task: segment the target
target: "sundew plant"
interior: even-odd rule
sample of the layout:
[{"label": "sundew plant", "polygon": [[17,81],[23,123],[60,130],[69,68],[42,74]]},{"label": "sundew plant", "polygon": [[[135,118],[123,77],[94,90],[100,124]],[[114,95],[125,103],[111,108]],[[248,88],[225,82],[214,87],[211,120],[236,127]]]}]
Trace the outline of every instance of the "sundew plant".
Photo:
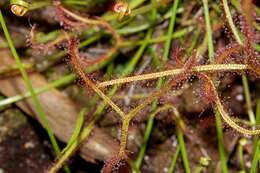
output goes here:
[{"label": "sundew plant", "polygon": [[[0,74],[6,77],[21,75],[29,92],[0,100],[0,107],[32,97],[38,119],[50,140],[55,159],[41,172],[55,173],[59,171],[74,172],[73,159],[81,148],[96,135],[94,128],[101,128],[114,142],[117,151],[100,159],[100,157],[88,159],[87,154],[82,157],[87,161],[102,162],[102,168],[97,171],[106,173],[115,172],[225,172],[246,172],[255,173],[259,172],[260,154],[259,126],[260,120],[259,80],[260,74],[259,46],[260,36],[260,7],[256,0],[221,0],[217,1],[203,0],[188,1],[174,0],[102,0],[92,1],[66,0],[40,1],[13,0],[2,2],[0,17],[3,42],[1,49],[9,48],[16,62],[13,67],[5,67]],[[69,141],[56,138],[56,132],[50,124],[55,124],[55,119],[49,116],[38,95],[56,88],[67,94],[70,87],[76,88],[78,98],[72,98],[78,110],[73,132],[69,136]],[[31,74],[37,73],[48,78],[61,68],[63,69],[55,80],[49,82],[44,88],[35,88],[30,78]],[[11,29],[13,17],[22,26],[27,28],[26,44],[20,44],[14,37]],[[28,57],[32,58],[27,67],[24,63]],[[69,135],[65,127],[61,127],[64,134]],[[58,140],[65,142],[65,146],[59,145]],[[229,146],[229,142],[234,144]]]}]

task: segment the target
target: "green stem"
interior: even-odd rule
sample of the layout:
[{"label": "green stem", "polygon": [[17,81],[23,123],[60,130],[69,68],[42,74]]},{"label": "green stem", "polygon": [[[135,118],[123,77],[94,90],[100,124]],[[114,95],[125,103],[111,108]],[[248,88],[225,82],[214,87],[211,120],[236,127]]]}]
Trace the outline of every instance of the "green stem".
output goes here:
[{"label": "green stem", "polygon": [[244,159],[243,150],[244,145],[248,142],[247,141],[245,138],[241,138],[239,141],[238,149],[239,157],[241,168],[242,171],[246,172],[245,167]]},{"label": "green stem", "polygon": [[29,8],[30,12],[31,10],[35,10],[41,8],[48,7],[46,6],[50,6],[53,4],[49,1],[45,1],[47,2],[41,1],[43,2],[34,2],[31,4],[30,4]]},{"label": "green stem", "polygon": [[194,49],[198,41],[200,34],[200,30],[198,29],[197,28],[194,32],[194,37],[192,39],[190,47],[187,49],[187,54],[188,52],[189,56]]},{"label": "green stem", "polygon": [[205,19],[206,23],[207,37],[208,41],[207,39],[208,43],[208,52],[209,58],[211,62],[214,62],[214,49],[213,45],[212,32],[211,28],[210,19],[208,5],[208,0],[203,0],[204,12]]},{"label": "green stem", "polygon": [[78,139],[83,126],[84,125],[85,115],[88,109],[87,108],[83,108],[79,113],[77,117],[77,118],[74,130],[68,142],[67,143],[66,147],[63,150],[63,152],[67,152],[66,151],[73,143],[78,142]]},{"label": "green stem", "polygon": [[[152,10],[152,14],[151,17],[153,22],[156,22],[157,16],[157,8],[153,8]],[[151,0],[151,5],[155,7],[157,6],[157,0]]]},{"label": "green stem", "polygon": [[153,128],[154,120],[154,116],[150,116],[146,125],[146,128],[144,136],[143,143],[139,151],[137,158],[135,162],[135,166],[139,169],[140,169],[145,154],[149,139],[150,139],[150,136]]},{"label": "green stem", "polygon": [[250,122],[250,124],[251,122],[254,126],[256,122],[254,113],[252,109],[252,104],[250,96],[250,92],[249,88],[248,81],[245,75],[242,75],[242,80],[244,91],[245,98],[247,107],[248,114]]},{"label": "green stem", "polygon": [[190,173],[191,172],[190,170],[189,161],[187,156],[187,152],[184,140],[183,134],[180,128],[181,127],[177,127],[177,134],[178,142],[180,146],[181,156],[182,154],[182,159],[184,166],[185,171],[186,173]]},{"label": "green stem", "polygon": [[[19,70],[19,66],[16,65],[18,64],[10,64],[12,65],[7,65],[4,67],[0,68],[0,76],[2,76],[7,75],[11,73],[12,74],[18,71]],[[24,63],[22,64],[25,70],[29,70],[33,68],[33,65],[28,63]]]},{"label": "green stem", "polygon": [[[183,37],[184,35],[192,31],[193,29],[193,27],[186,27],[188,28],[181,29],[177,31],[176,31],[169,37],[172,39]],[[169,39],[170,38],[166,35],[161,35],[163,36],[157,36],[159,37],[152,38],[146,41],[149,43],[149,44],[153,44],[163,42]],[[140,40],[142,41],[127,41],[121,42],[123,43],[118,46],[122,47],[133,46],[143,44],[141,43],[145,42],[145,40]]]},{"label": "green stem", "polygon": [[172,13],[169,26],[168,29],[167,39],[165,43],[164,50],[165,50],[163,55],[163,59],[165,62],[168,58],[170,53],[171,52],[167,50],[170,50],[172,38],[171,40],[172,33],[173,35],[174,27],[176,18],[178,3],[179,5],[179,0],[174,0],[174,2],[172,8]]},{"label": "green stem", "polygon": [[250,171],[250,173],[257,173],[258,165],[259,158],[260,152],[260,140],[258,140],[256,147],[256,149],[254,153],[252,164]]},{"label": "green stem", "polygon": [[221,168],[223,173],[228,173],[227,160],[225,151],[223,143],[223,136],[222,125],[220,113],[217,111],[215,111],[215,115],[216,127],[218,142],[219,154],[220,154]]},{"label": "green stem", "polygon": [[[260,125],[260,97],[258,100],[257,98],[256,111],[256,125],[255,123],[256,126]],[[257,136],[255,136],[254,141],[254,151],[255,151],[257,146],[257,142],[259,139],[259,137]]]},{"label": "green stem", "polygon": [[179,144],[176,148],[175,154],[173,155],[171,164],[167,172],[168,173],[173,173],[175,168],[179,153],[180,153],[180,148]]}]

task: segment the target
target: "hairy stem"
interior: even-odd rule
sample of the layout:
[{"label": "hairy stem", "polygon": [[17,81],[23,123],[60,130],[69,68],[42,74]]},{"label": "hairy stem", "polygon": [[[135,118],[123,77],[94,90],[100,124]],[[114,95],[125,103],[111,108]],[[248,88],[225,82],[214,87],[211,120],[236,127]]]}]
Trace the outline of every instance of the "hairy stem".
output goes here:
[{"label": "hairy stem", "polygon": [[[104,87],[117,84],[121,84],[126,83],[138,81],[155,79],[158,78],[162,77],[171,76],[177,75],[185,72],[185,69],[182,68],[176,69],[158,72],[140,75],[129,77],[121,78],[113,80],[102,82],[96,85],[100,88]],[[206,65],[196,66],[191,69],[192,72],[213,72],[234,71],[242,71],[250,69],[248,66],[249,65],[237,64],[208,64],[210,65]]]}]

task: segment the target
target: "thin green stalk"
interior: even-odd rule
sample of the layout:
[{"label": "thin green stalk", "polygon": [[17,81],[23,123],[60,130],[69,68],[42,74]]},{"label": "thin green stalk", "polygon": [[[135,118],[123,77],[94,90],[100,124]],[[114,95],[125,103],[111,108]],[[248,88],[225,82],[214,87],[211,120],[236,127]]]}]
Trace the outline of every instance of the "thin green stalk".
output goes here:
[{"label": "thin green stalk", "polygon": [[181,127],[177,127],[177,134],[178,142],[179,144],[182,157],[182,159],[184,167],[186,173],[190,173],[191,172],[189,164],[189,159],[188,161],[186,146],[184,140],[183,133],[180,128]]},{"label": "thin green stalk", "polygon": [[153,128],[154,120],[154,116],[150,116],[146,125],[146,128],[143,140],[143,143],[140,149],[136,160],[135,161],[135,165],[139,170],[140,168],[145,154],[149,139],[150,139],[150,136]]},{"label": "thin green stalk", "polygon": [[187,49],[187,54],[188,52],[189,56],[194,49],[198,41],[200,34],[200,30],[198,29],[197,28],[194,32],[194,37],[192,39],[190,47]]},{"label": "thin green stalk", "polygon": [[74,130],[68,142],[67,143],[66,147],[63,150],[63,152],[67,152],[65,151],[68,150],[68,149],[73,143],[78,142],[78,139],[83,126],[84,125],[85,115],[88,109],[87,108],[83,108],[79,113],[77,117],[77,118]]},{"label": "thin green stalk", "polygon": [[140,7],[141,8],[137,8],[133,10],[132,9],[131,16],[132,18],[138,15],[141,15],[150,11],[152,11],[153,14],[156,10],[157,12],[157,8],[159,8],[161,4],[156,2],[155,1],[157,0],[152,0],[156,3],[152,3],[145,5],[145,4]]},{"label": "thin green stalk", "polygon": [[[74,81],[76,76],[74,74],[70,74],[65,76],[60,79],[56,80],[55,81],[44,86],[40,88],[34,88],[35,94],[38,94],[49,91],[49,90],[54,88],[61,87]],[[10,104],[15,103],[24,99],[32,97],[32,95],[30,91],[27,91],[27,92],[17,95],[10,97],[7,98],[0,101],[0,107],[3,106],[9,105]]]},{"label": "thin green stalk", "polygon": [[129,26],[119,29],[116,30],[117,33],[121,35],[127,35],[132,34],[143,31],[151,27],[151,24],[148,22],[144,23],[143,22],[140,26],[140,24],[136,26]]},{"label": "thin green stalk", "polygon": [[174,0],[172,8],[172,13],[169,26],[168,29],[167,38],[164,48],[163,60],[166,61],[168,58],[170,54],[170,51],[167,50],[170,50],[172,38],[171,40],[172,33],[173,35],[174,27],[176,18],[178,3],[179,5],[179,0]]},{"label": "thin green stalk", "polygon": [[[260,125],[260,97],[257,101],[256,108],[256,126]],[[257,146],[257,142],[259,139],[259,137],[257,136],[255,136],[254,141],[254,151],[255,151]]]},{"label": "thin green stalk", "polygon": [[80,143],[82,143],[86,138],[86,136],[89,136],[91,132],[94,127],[96,120],[97,122],[98,116],[97,114],[92,115],[94,116],[92,120],[89,123],[82,131],[82,133],[80,133],[80,135],[78,139],[79,142],[75,142],[70,145],[70,147],[66,148],[66,151],[62,152],[62,154],[59,158],[57,162],[46,172],[51,173],[56,173],[62,166],[67,160],[76,149]]},{"label": "thin green stalk", "polygon": [[137,64],[144,52],[147,47],[149,38],[151,38],[152,30],[150,29],[147,33],[145,40],[147,41],[143,42],[143,43],[137,51],[135,55],[127,65],[127,66],[124,71],[123,71],[121,76],[126,76],[130,74],[134,69],[135,65]]},{"label": "thin green stalk", "polygon": [[[154,21],[155,23],[157,16],[157,8],[153,8],[152,11],[152,16],[151,14],[152,21]],[[151,0],[151,2],[152,6],[156,7],[157,5],[157,0]]]},{"label": "thin green stalk", "polygon": [[90,5],[94,3],[90,1],[74,0],[63,0],[62,2],[68,5],[87,5],[85,6]]},{"label": "thin green stalk", "polygon": [[250,171],[250,173],[257,173],[258,165],[259,158],[260,152],[260,140],[258,140],[256,147],[256,149],[254,153],[252,164]]},{"label": "thin green stalk", "polygon": [[[16,73],[19,69],[19,66],[18,68],[17,64],[10,64],[12,65],[7,65],[4,67],[0,68],[0,76],[4,76],[5,74],[7,75],[11,73],[12,75],[15,71]],[[29,70],[33,68],[33,65],[28,63],[24,63],[22,64],[25,70]]]},{"label": "thin green stalk", "polygon": [[177,145],[175,153],[172,158],[172,161],[168,170],[167,173],[173,173],[177,162],[178,156],[180,152],[180,147],[181,146]]},{"label": "thin green stalk", "polygon": [[[41,106],[40,102],[36,93],[35,92],[31,82],[27,73],[23,66],[23,65],[17,52],[15,48],[12,40],[8,30],[1,10],[0,11],[0,21],[2,28],[4,32],[5,37],[7,41],[12,54],[18,66],[23,78],[26,85],[31,94],[33,102],[34,102],[35,108],[46,130],[52,144],[55,153],[57,156],[60,152],[60,150],[57,142],[52,131],[49,126],[48,121],[44,112]],[[68,167],[65,168],[66,172],[70,172]]]},{"label": "thin green stalk", "polygon": [[32,2],[34,3],[30,4],[29,9],[30,11],[45,7],[50,6],[53,4],[49,1],[44,1],[46,2],[43,1],[41,2]]},{"label": "thin green stalk", "polygon": [[247,139],[245,138],[241,138],[239,141],[238,149],[239,157],[241,168],[242,171],[246,172],[244,160],[243,150],[245,150],[243,148],[246,144],[247,143]]},{"label": "thin green stalk", "polygon": [[[179,38],[185,35],[193,30],[193,27],[186,27],[188,28],[181,29],[177,31],[176,31],[171,35],[171,39]],[[158,43],[166,41],[166,40],[170,38],[168,37],[167,35],[161,35],[163,36],[159,36],[154,38],[149,39],[148,42],[150,44]],[[146,41],[142,40],[140,41],[127,41],[121,42],[123,43],[118,46],[123,47],[138,45],[142,44],[142,43]]]},{"label": "thin green stalk", "polygon": [[141,172],[136,166],[132,160],[129,160],[127,161],[130,166],[131,166],[133,173],[141,173]]},{"label": "thin green stalk", "polygon": [[216,127],[218,143],[219,155],[220,155],[221,167],[223,173],[228,173],[227,160],[227,159],[223,143],[223,136],[222,125],[220,113],[217,111],[215,111],[215,115]]},{"label": "thin green stalk", "polygon": [[254,125],[255,125],[255,121],[256,122],[254,113],[252,109],[252,104],[250,96],[250,93],[248,81],[245,75],[242,75],[242,80],[244,91],[245,98],[247,107],[247,110],[250,122],[251,123]]},{"label": "thin green stalk", "polygon": [[211,28],[210,19],[208,5],[208,0],[202,0],[203,2],[204,9],[204,13],[206,24],[207,35],[208,47],[208,52],[209,58],[211,62],[214,62],[214,49],[212,36],[212,32]]},{"label": "thin green stalk", "polygon": [[60,35],[61,35],[61,31],[59,30],[52,30],[54,31],[49,31],[51,32],[47,33],[46,34],[41,32],[37,33],[35,37],[36,37],[36,41],[42,44],[55,39],[56,38]]}]

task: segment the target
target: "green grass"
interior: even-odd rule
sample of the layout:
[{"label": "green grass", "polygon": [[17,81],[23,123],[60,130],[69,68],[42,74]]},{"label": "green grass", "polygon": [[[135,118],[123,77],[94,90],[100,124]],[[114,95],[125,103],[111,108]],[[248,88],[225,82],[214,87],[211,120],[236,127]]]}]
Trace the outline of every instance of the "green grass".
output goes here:
[{"label": "green grass", "polygon": [[219,153],[221,164],[221,169],[223,173],[227,173],[228,172],[227,159],[226,153],[225,151],[223,139],[223,135],[222,126],[221,117],[218,111],[216,111],[215,114],[216,127],[218,143]]},{"label": "green grass", "polygon": [[65,151],[72,145],[74,144],[72,143],[78,142],[79,136],[84,124],[85,116],[86,113],[88,109],[87,108],[83,108],[79,113],[77,117],[77,119],[73,133],[70,138],[69,141],[68,141],[66,146],[63,150],[63,152],[67,152]]},{"label": "green grass", "polygon": [[212,33],[210,21],[210,18],[208,6],[208,0],[203,0],[204,13],[206,24],[207,37],[208,47],[208,55],[211,62],[214,62],[214,48],[213,44]]},{"label": "green grass", "polygon": [[[36,93],[35,92],[31,82],[27,73],[25,70],[20,58],[15,48],[12,40],[8,30],[1,10],[0,11],[0,21],[5,37],[7,41],[12,54],[19,69],[22,75],[24,81],[28,89],[31,94],[33,102],[34,102],[35,108],[40,118],[43,123],[43,125],[46,130],[52,145],[55,153],[57,155],[61,154],[60,153],[60,149],[53,133],[50,127],[45,113],[42,107],[41,106],[39,99]],[[68,167],[66,166],[65,168],[66,172],[70,172]]]},{"label": "green grass", "polygon": [[172,160],[169,168],[167,172],[168,173],[173,173],[176,166],[177,161],[179,153],[180,153],[180,147],[181,146],[177,145],[176,150],[172,158]]},{"label": "green grass", "polygon": [[191,173],[189,160],[188,157],[185,143],[183,134],[182,130],[178,127],[177,128],[177,137],[180,148],[180,150],[181,154],[184,167],[185,172],[187,173]]},{"label": "green grass", "polygon": [[174,0],[172,8],[172,14],[170,19],[169,28],[168,26],[167,38],[168,38],[165,43],[163,56],[163,60],[166,61],[169,57],[170,53],[171,43],[172,41],[171,36],[173,33],[176,20],[177,8],[179,4],[179,0]]},{"label": "green grass", "polygon": [[247,140],[246,138],[241,138],[239,141],[238,150],[240,163],[241,169],[242,171],[246,172],[244,158],[243,150],[245,150],[243,148],[245,144],[246,146]]}]

